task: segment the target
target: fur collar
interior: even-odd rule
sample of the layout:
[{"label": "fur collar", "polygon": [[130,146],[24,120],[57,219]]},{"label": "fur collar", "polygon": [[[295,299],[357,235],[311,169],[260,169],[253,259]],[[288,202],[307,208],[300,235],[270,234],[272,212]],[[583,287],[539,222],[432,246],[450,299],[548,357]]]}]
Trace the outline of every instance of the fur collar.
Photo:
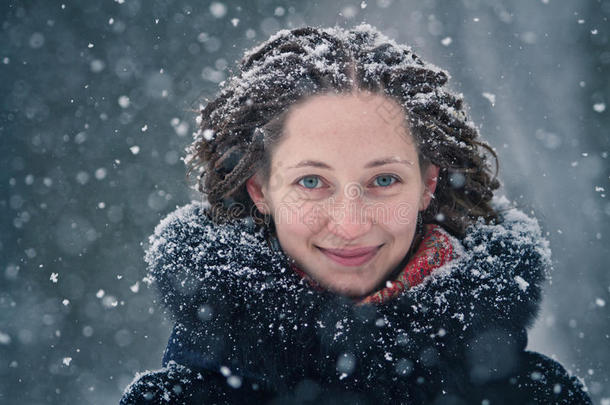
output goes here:
[{"label": "fur collar", "polygon": [[324,379],[330,382],[365,387],[369,384],[377,386],[385,379],[394,381],[402,375],[420,379],[431,377],[446,359],[469,359],[468,350],[475,342],[500,336],[521,351],[526,345],[525,328],[531,326],[537,314],[541,298],[541,288],[550,268],[550,249],[535,219],[514,208],[503,197],[494,199],[494,205],[501,213],[500,223],[488,225],[480,222],[469,227],[463,240],[448,236],[460,257],[437,269],[421,283],[389,302],[378,305],[353,305],[351,301],[327,292],[314,290],[291,270],[286,256],[269,248],[263,231],[256,228],[247,220],[221,225],[212,224],[207,214],[208,204],[193,203],[178,209],[162,220],[151,237],[145,258],[149,266],[148,279],[158,287],[163,305],[175,316],[176,324],[164,360],[219,370],[219,366],[226,366],[231,373],[242,376],[255,375],[273,387],[288,387],[306,378]]}]

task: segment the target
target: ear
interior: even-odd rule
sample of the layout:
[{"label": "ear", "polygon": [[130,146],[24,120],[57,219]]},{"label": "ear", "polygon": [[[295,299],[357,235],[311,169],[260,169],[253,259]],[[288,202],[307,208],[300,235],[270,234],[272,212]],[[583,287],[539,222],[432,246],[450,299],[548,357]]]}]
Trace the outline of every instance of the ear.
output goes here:
[{"label": "ear", "polygon": [[269,214],[270,210],[265,198],[265,194],[260,177],[258,172],[246,181],[246,185],[247,191],[258,210],[263,214]]},{"label": "ear", "polygon": [[433,164],[429,164],[424,174],[423,179],[423,184],[424,188],[422,198],[421,197],[420,210],[422,211],[426,209],[429,205],[435,191],[437,185],[440,168]]}]

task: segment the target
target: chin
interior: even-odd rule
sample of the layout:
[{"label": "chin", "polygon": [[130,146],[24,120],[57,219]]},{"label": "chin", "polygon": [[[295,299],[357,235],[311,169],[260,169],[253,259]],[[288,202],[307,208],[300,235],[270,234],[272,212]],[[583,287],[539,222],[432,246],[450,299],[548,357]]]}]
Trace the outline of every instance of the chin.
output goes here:
[{"label": "chin", "polygon": [[338,294],[351,298],[363,298],[369,295],[373,291],[373,286],[363,285],[351,282],[339,285],[332,285],[328,286],[328,288]]}]

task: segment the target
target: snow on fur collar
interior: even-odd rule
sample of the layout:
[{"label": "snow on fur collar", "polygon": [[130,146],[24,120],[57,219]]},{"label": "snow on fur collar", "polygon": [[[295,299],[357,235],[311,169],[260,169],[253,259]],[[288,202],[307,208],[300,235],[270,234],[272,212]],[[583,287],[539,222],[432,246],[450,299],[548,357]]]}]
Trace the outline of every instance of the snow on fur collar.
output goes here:
[{"label": "snow on fur collar", "polygon": [[323,379],[344,384],[379,386],[380,381],[396,379],[398,375],[430,376],[449,358],[468,363],[468,348],[485,339],[497,338],[521,351],[526,345],[525,329],[533,324],[541,299],[541,288],[550,267],[550,250],[535,219],[515,208],[504,197],[494,199],[493,205],[500,211],[500,224],[486,224],[481,221],[469,227],[463,240],[450,237],[459,257],[437,269],[420,284],[391,301],[380,305],[353,305],[351,301],[328,292],[315,291],[292,271],[285,255],[268,247],[263,230],[256,230],[247,219],[221,225],[213,224],[207,214],[205,203],[193,203],[178,209],[162,220],[151,237],[145,258],[149,266],[149,279],[157,285],[163,303],[175,317],[176,323],[164,360],[218,371],[220,366],[226,366],[236,375],[257,377],[274,388],[291,386],[306,378]]}]

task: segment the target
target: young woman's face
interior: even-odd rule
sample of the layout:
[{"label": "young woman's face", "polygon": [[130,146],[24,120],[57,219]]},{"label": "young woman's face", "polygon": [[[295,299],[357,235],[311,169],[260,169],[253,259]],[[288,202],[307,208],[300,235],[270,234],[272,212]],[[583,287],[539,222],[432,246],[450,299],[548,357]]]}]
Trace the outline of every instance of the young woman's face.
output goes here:
[{"label": "young woman's face", "polygon": [[355,298],[365,296],[380,286],[405,257],[414,238],[418,211],[427,208],[436,184],[438,167],[430,165],[422,177],[416,147],[406,126],[403,109],[390,98],[377,94],[359,92],[339,95],[328,94],[312,96],[290,110],[285,122],[284,134],[272,155],[270,179],[261,179],[256,174],[247,183],[248,192],[260,211],[272,215],[282,250],[305,272],[323,286],[337,293]]}]

